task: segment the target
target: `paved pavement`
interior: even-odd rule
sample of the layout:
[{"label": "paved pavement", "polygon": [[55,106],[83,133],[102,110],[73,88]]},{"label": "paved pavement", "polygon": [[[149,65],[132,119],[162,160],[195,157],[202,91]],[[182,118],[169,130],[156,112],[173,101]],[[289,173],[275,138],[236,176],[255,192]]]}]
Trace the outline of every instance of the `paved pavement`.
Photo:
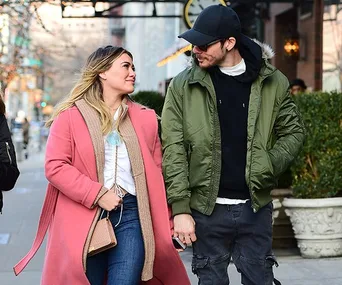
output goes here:
[{"label": "paved pavement", "polygon": [[[39,216],[45,192],[46,182],[43,169],[43,153],[31,155],[29,159],[19,163],[21,174],[15,189],[9,192],[4,192],[5,205],[2,216],[0,214],[0,285],[39,285],[44,255],[45,243],[41,249],[22,274],[16,278],[12,270],[13,265],[27,252],[31,245],[36,231]],[[299,256],[297,252],[285,251],[275,251],[278,256],[279,267],[275,269],[275,276],[281,281],[283,285],[342,285],[342,258],[320,259],[316,260],[312,259],[304,259]],[[193,285],[197,283],[196,278],[191,272],[191,250],[187,250],[181,255]],[[234,266],[232,264],[229,269],[231,284],[236,285],[240,284],[240,278]]]}]

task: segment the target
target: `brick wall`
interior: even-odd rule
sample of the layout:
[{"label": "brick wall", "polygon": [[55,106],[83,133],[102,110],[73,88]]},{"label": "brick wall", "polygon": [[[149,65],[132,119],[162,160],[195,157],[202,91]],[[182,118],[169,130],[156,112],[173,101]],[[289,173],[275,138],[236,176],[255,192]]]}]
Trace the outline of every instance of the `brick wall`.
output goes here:
[{"label": "brick wall", "polygon": [[297,11],[294,7],[276,16],[275,27],[276,32],[275,34],[276,46],[275,44],[276,52],[275,65],[279,70],[285,74],[290,82],[297,77],[297,59],[292,58],[285,55],[284,48],[285,39],[296,34],[297,28]]},{"label": "brick wall", "polygon": [[[274,3],[270,5],[269,18],[264,24],[265,42],[271,45],[277,54],[271,62],[273,64],[287,76],[290,80],[296,77],[301,78],[306,82],[307,86],[314,90],[319,90],[322,86],[322,18],[323,0],[315,0],[313,13],[303,16],[298,16],[297,27],[298,32],[301,38],[300,43],[301,53],[301,57],[295,64],[292,60],[284,58],[283,45],[284,36],[283,34],[291,24],[291,19],[295,18],[290,11],[294,5],[285,3]],[[293,10],[293,12],[299,15],[299,11]],[[288,22],[285,20],[288,16]]]}]

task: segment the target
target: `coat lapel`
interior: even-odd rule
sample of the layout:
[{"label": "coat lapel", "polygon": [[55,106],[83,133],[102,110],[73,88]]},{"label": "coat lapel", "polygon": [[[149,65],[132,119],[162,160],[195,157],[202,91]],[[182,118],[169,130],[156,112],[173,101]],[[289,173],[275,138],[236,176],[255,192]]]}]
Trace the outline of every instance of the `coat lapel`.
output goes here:
[{"label": "coat lapel", "polygon": [[[157,121],[154,116],[156,116],[154,111],[150,110],[145,107],[138,104],[135,104],[128,100],[127,99],[128,111],[129,115],[139,141],[140,148],[145,161],[147,155],[152,153],[154,146],[154,140],[155,138],[151,132],[151,131],[159,129],[157,127]],[[156,126],[151,126],[151,122],[155,122]],[[144,113],[142,117],[142,112]],[[153,120],[152,118],[153,115]]]},{"label": "coat lapel", "polygon": [[[75,133],[82,131],[79,135],[75,134],[75,140],[78,147],[80,151],[80,156],[91,178],[103,184],[104,182],[104,173],[105,154],[103,137],[102,130],[99,118],[97,112],[82,99],[75,103],[85,122],[90,136],[90,140],[87,139],[84,134],[84,129],[75,127]],[[96,176],[94,176],[93,166],[96,164]],[[93,151],[89,150],[93,149]]]}]

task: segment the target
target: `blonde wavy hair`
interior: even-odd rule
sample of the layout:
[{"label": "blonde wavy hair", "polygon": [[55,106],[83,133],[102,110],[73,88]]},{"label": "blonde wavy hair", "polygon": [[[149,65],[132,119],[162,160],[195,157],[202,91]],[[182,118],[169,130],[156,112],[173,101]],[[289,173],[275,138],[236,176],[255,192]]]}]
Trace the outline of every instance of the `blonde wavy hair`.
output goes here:
[{"label": "blonde wavy hair", "polygon": [[46,126],[50,127],[57,116],[62,112],[75,105],[76,101],[83,99],[93,108],[99,113],[100,117],[102,132],[104,135],[109,133],[112,129],[113,125],[113,119],[109,109],[103,99],[103,89],[99,74],[100,74],[108,70],[116,59],[126,52],[133,60],[132,54],[128,51],[121,47],[107,46],[98,49],[89,56],[85,65],[82,70],[80,78],[68,96],[57,105],[50,119],[46,122]]}]

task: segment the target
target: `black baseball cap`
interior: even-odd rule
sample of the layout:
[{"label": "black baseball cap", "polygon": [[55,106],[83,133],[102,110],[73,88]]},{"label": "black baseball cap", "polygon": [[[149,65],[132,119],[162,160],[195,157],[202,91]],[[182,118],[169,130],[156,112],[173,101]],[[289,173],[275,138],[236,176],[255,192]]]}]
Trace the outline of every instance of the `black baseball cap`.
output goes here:
[{"label": "black baseball cap", "polygon": [[183,38],[187,41],[194,45],[199,46],[205,45],[210,43],[216,40],[225,39],[232,37],[236,38],[237,41],[239,41],[241,34],[241,26],[240,21],[238,16],[234,10],[226,6],[220,5],[212,5],[206,8],[200,13],[191,29],[178,36],[179,38]]}]

